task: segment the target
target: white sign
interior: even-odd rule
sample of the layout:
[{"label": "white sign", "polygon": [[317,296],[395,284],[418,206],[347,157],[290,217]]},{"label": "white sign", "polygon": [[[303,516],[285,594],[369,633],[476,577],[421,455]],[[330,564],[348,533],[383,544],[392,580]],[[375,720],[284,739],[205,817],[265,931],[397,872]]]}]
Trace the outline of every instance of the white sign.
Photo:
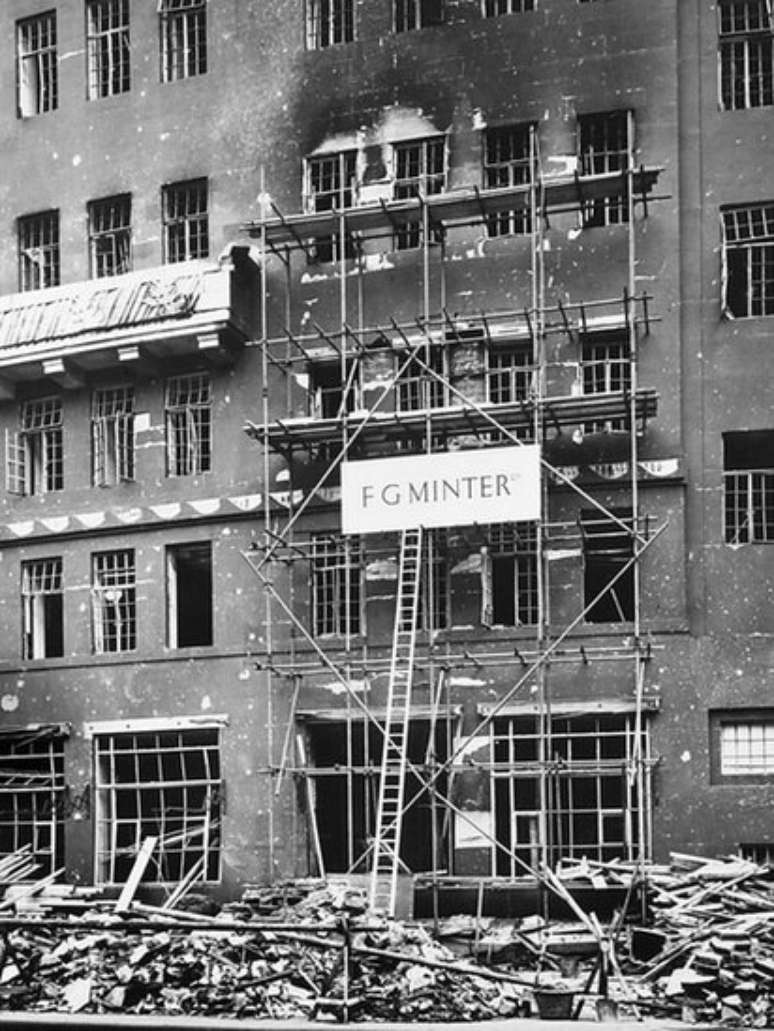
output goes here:
[{"label": "white sign", "polygon": [[341,468],[342,508],[342,530],[347,534],[400,530],[413,527],[434,527],[538,520],[541,512],[540,455],[538,445],[517,446],[345,462]]}]

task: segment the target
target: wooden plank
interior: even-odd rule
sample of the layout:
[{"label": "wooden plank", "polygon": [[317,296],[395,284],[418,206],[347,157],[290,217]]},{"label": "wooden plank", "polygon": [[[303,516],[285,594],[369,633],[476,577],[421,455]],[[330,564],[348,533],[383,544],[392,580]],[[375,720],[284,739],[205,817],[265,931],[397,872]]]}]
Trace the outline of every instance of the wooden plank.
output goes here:
[{"label": "wooden plank", "polygon": [[155,848],[158,840],[156,836],[149,836],[144,839],[138,852],[128,878],[124,885],[115,907],[115,912],[126,912],[130,905]]}]

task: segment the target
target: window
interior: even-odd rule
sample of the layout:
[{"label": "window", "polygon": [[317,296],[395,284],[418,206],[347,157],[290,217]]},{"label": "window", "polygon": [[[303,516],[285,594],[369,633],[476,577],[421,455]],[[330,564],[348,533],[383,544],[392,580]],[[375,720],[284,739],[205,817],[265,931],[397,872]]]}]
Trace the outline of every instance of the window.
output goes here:
[{"label": "window", "polygon": [[[602,339],[591,337],[586,337],[581,339],[581,379],[583,395],[629,392],[631,385],[631,368],[628,356],[629,352],[628,339]],[[627,421],[624,417],[608,420],[591,422],[584,424],[584,433],[619,431],[627,430]]]},{"label": "window", "polygon": [[745,710],[713,710],[709,714],[710,750],[710,783],[740,785],[759,783],[770,783],[774,773],[774,713],[771,709]]},{"label": "window", "polygon": [[93,633],[93,645],[95,654],[124,653],[136,650],[136,625],[137,621],[135,563],[134,550],[121,550],[93,554],[92,589]]},{"label": "window", "polygon": [[443,0],[394,0],[394,24],[395,32],[401,32],[415,29],[419,29],[443,23]]},{"label": "window", "polygon": [[482,623],[486,626],[535,626],[538,619],[538,585],[537,542],[535,525],[531,523],[505,523],[489,527],[487,546],[482,551]]},{"label": "window", "polygon": [[210,378],[207,373],[195,373],[174,377],[167,381],[165,418],[166,428],[167,476],[179,476],[199,474],[210,470],[212,456],[211,389]]},{"label": "window", "polygon": [[29,291],[58,285],[60,280],[59,221],[59,211],[52,210],[19,218],[17,224],[18,236],[19,286],[20,291]]},{"label": "window", "polygon": [[144,838],[152,836],[159,838],[142,880],[146,882],[175,883],[198,868],[202,881],[218,881],[220,874],[220,816],[222,797],[219,731],[218,727],[131,733],[100,734],[95,739],[96,883],[103,884],[125,883]]},{"label": "window", "polygon": [[[610,582],[631,559],[634,553],[632,535],[615,521],[596,509],[583,509],[580,523],[584,554],[584,608],[601,592],[605,592],[586,615],[586,621],[591,623],[631,621],[634,617],[634,575],[632,565],[610,586]],[[611,514],[622,520],[628,526],[632,526],[631,513],[628,509],[612,509]]]},{"label": "window", "polygon": [[306,0],[306,29],[308,49],[323,49],[335,44],[352,42],[355,38],[355,0]]},{"label": "window", "polygon": [[417,630],[434,631],[447,628],[450,624],[450,606],[448,540],[446,530],[441,527],[424,532],[421,576],[418,596],[417,619]]},{"label": "window", "polygon": [[490,348],[487,358],[487,395],[489,402],[497,404],[517,402],[528,399],[532,385],[533,366],[531,345],[525,343],[501,348]]},{"label": "window", "polygon": [[[589,176],[627,170],[629,166],[629,145],[628,112],[622,111],[579,116],[579,158],[581,175]],[[582,209],[583,225],[589,227],[628,222],[628,207],[625,196],[617,197],[603,197],[585,202]]]},{"label": "window", "polygon": [[171,184],[163,188],[163,211],[166,261],[170,263],[206,258],[209,253],[208,218],[208,187],[206,178],[186,182]]},{"label": "window", "polygon": [[6,432],[6,487],[9,492],[21,495],[32,495],[62,490],[64,486],[63,467],[63,426],[61,398],[51,397],[23,402],[20,415],[20,429],[15,433]]},{"label": "window", "polygon": [[723,208],[722,213],[723,245],[722,306],[724,314],[730,317],[750,317],[774,315],[774,202],[753,205]]},{"label": "window", "polygon": [[25,847],[30,848],[30,857],[39,867],[32,876],[41,878],[60,870],[64,862],[63,806],[65,795],[63,739],[45,727],[0,734],[0,860]]},{"label": "window", "polygon": [[164,83],[204,74],[207,69],[206,0],[159,0],[161,49],[161,78]]},{"label": "window", "polygon": [[774,429],[765,431],[731,432],[723,435],[724,453],[724,539],[729,544],[774,542]]},{"label": "window", "polygon": [[130,386],[99,388],[94,392],[92,400],[92,481],[95,486],[107,486],[134,480],[135,462],[134,437],[134,389]]},{"label": "window", "polygon": [[[639,807],[645,806],[646,842],[649,815],[650,775],[647,730],[644,726],[638,743],[634,713],[591,716],[552,716],[549,736],[541,733],[537,715],[525,715],[495,718],[492,729],[492,796],[494,800],[496,838],[508,850],[496,849],[493,858],[496,874],[513,877],[525,873],[518,859],[535,869],[541,856],[541,827],[546,836],[549,864],[553,866],[560,858],[587,858],[604,862],[617,859],[632,860],[638,853]],[[645,797],[638,798],[637,779],[629,776],[630,771],[643,760]],[[540,789],[541,773],[547,778],[546,807],[542,810]],[[541,752],[546,740],[550,740],[550,754],[544,757]]]},{"label": "window", "polygon": [[[446,398],[447,392],[445,383],[430,372],[426,370],[425,365],[442,377],[446,377],[446,361],[445,348],[441,346],[432,346],[424,349],[418,356],[411,359],[396,381],[396,410],[402,412],[424,410],[430,408],[443,407],[447,402]],[[406,361],[406,355],[397,355],[396,364],[399,369]]]},{"label": "window", "polygon": [[536,9],[537,0],[484,0],[483,9],[484,17],[495,17],[500,15],[529,12]]},{"label": "window", "polygon": [[213,645],[213,618],[212,547],[210,541],[167,547],[168,645],[172,648]]},{"label": "window", "polygon": [[340,636],[361,634],[361,580],[362,558],[360,543],[356,537],[328,536],[317,535],[312,538],[311,545],[312,574],[311,579],[312,596],[311,600],[313,636],[335,635]]},{"label": "window", "polygon": [[121,94],[130,90],[129,0],[87,0],[88,96],[90,100]]},{"label": "window", "polygon": [[58,100],[57,27],[55,12],[51,11],[16,23],[17,64],[17,117],[31,117],[57,108]]},{"label": "window", "polygon": [[[445,138],[440,136],[412,142],[396,144],[394,148],[395,175],[394,190],[394,199],[400,199],[438,194],[446,189],[445,156]],[[421,221],[412,221],[395,231],[395,249],[406,249],[418,247],[421,241]]]},{"label": "window", "polygon": [[89,202],[88,207],[89,241],[91,276],[95,279],[123,274],[131,270],[131,196],[126,194]]},{"label": "window", "polygon": [[770,0],[720,0],[718,5],[719,25],[719,81],[721,110],[734,110],[771,105],[774,101],[773,59],[774,55],[774,30]]},{"label": "window", "polygon": [[[353,207],[353,186],[356,176],[356,163],[357,155],[354,150],[307,159],[307,209],[312,212],[321,212]],[[338,235],[327,238],[315,239],[315,255],[318,261],[326,262],[339,260]],[[354,246],[352,238],[348,236],[345,242],[345,257],[350,258],[354,257]]]},{"label": "window", "polygon": [[356,409],[357,385],[352,379],[356,372],[351,361],[347,363],[346,380],[342,380],[342,370],[339,362],[334,364],[320,363],[310,366],[309,376],[310,384],[310,415],[324,419],[335,419]]},{"label": "window", "polygon": [[[484,141],[484,184],[487,189],[527,185],[531,183],[531,126],[526,124],[486,130]],[[518,210],[501,212],[487,218],[487,229],[489,237],[531,233],[531,212],[528,206]]]},{"label": "window", "polygon": [[22,562],[22,655],[25,660],[55,657],[60,657],[64,655],[62,561],[61,557]]}]

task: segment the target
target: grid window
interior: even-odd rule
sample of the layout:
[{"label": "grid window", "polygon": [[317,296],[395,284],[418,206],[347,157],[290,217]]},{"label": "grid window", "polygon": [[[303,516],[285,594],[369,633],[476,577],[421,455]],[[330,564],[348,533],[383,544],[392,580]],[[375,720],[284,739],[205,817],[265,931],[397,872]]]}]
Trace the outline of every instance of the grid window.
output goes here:
[{"label": "grid window", "polygon": [[774,315],[774,203],[762,203],[753,205],[726,208],[721,211],[723,234],[723,293],[722,304],[724,312],[733,317],[750,317]]},{"label": "grid window", "polygon": [[[445,349],[440,346],[428,347],[420,356],[411,359],[396,381],[396,410],[403,412],[424,410],[430,408],[443,407],[447,402],[447,390],[444,382],[425,369],[425,365],[444,378],[446,373]],[[396,361],[398,368],[404,364],[406,356],[397,356]]]},{"label": "grid window", "polygon": [[531,344],[524,344],[513,347],[490,349],[487,358],[487,380],[488,400],[492,403],[498,404],[522,401],[528,399],[532,385],[533,369]]},{"label": "grid window", "polygon": [[[581,374],[583,395],[629,392],[631,385],[631,367],[628,356],[628,344],[627,340],[604,341],[588,339],[582,341]],[[584,433],[617,431],[624,431],[626,427],[626,418],[604,420],[584,424]]]},{"label": "grid window", "polygon": [[87,11],[88,98],[94,99],[117,95],[129,91],[130,84],[129,0],[88,0]]},{"label": "grid window", "polygon": [[483,11],[484,17],[495,17],[500,15],[529,12],[535,10],[537,5],[537,0],[484,0],[483,7]]},{"label": "grid window", "polygon": [[88,206],[89,240],[91,274],[93,278],[102,278],[123,274],[131,270],[131,196],[127,194],[93,201]]},{"label": "grid window", "polygon": [[[624,111],[579,116],[579,160],[582,175],[589,176],[627,170],[629,165],[628,114]],[[602,226],[628,222],[628,207],[625,197],[603,197],[585,202],[582,209],[583,226]]]},{"label": "grid window", "polygon": [[64,656],[63,625],[63,602],[62,561],[61,557],[22,562],[22,654],[24,659],[35,659]]},{"label": "grid window", "polygon": [[20,217],[17,222],[18,238],[19,285],[20,291],[29,291],[58,285],[60,281],[60,257],[59,214],[58,209]]},{"label": "grid window", "polygon": [[531,523],[505,523],[490,526],[487,546],[482,556],[482,622],[486,625],[509,626],[535,626],[538,619],[538,585],[537,542],[535,525]]},{"label": "grid window", "polygon": [[[356,176],[356,164],[357,156],[355,150],[311,158],[307,162],[307,210],[315,213],[353,207],[353,186]],[[315,239],[315,255],[318,261],[339,261],[338,234],[328,238]],[[352,238],[348,236],[345,243],[345,256],[351,259],[354,255],[354,244]]]},{"label": "grid window", "polygon": [[313,632],[315,636],[340,636],[361,634],[361,603],[362,593],[361,580],[362,558],[359,540],[355,537],[314,536],[311,542],[311,555],[312,569],[311,582],[312,596],[311,601]]},{"label": "grid window", "polygon": [[211,409],[212,401],[210,377],[207,373],[193,373],[172,378],[167,381],[165,418],[166,428],[167,476],[193,475],[209,471],[212,464],[212,424]]},{"label": "grid window", "polygon": [[56,12],[52,11],[16,23],[17,71],[17,117],[29,117],[56,109],[58,102],[58,77]]},{"label": "grid window", "polygon": [[770,0],[721,0],[718,6],[719,22],[719,85],[721,110],[735,110],[772,105],[774,101],[774,35]]},{"label": "grid window", "polygon": [[0,744],[0,859],[4,859],[23,848],[27,848],[38,868],[34,873],[35,878],[45,877],[60,869],[64,862],[63,803],[65,795],[63,739],[40,731],[32,730],[12,735],[4,735]]},{"label": "grid window", "polygon": [[[394,193],[395,199],[434,195],[444,192],[446,185],[445,158],[445,138],[441,136],[398,144],[394,145],[394,164],[395,170]],[[395,232],[395,246],[398,250],[419,247],[421,240],[421,221],[412,221]]]},{"label": "grid window", "polygon": [[395,32],[400,32],[429,27],[442,24],[444,19],[443,0],[394,0],[394,8],[393,15]]},{"label": "grid window", "polygon": [[203,74],[207,71],[206,0],[161,0],[159,5],[161,50],[161,78],[163,82],[175,81]]},{"label": "grid window", "polygon": [[774,720],[752,722],[723,723],[720,728],[720,772],[722,776],[771,776],[774,772]]},{"label": "grid window", "polygon": [[209,883],[220,879],[220,819],[223,787],[221,775],[219,730],[215,728],[138,733],[100,734],[95,739],[96,883],[117,884],[126,882],[143,841],[150,835],[158,839],[143,878],[144,882],[176,883],[189,874]]},{"label": "grid window", "polygon": [[136,649],[136,632],[137,618],[136,595],[135,560],[133,549],[97,553],[93,555],[92,588],[93,638],[94,653],[99,654],[131,652]]},{"label": "grid window", "polygon": [[[498,849],[493,857],[497,875],[517,876],[525,872],[518,859],[536,869],[545,845],[552,867],[560,858],[587,858],[605,862],[617,859],[632,860],[638,853],[638,812],[644,804],[647,831],[650,791],[647,730],[644,726],[638,743],[634,715],[552,717],[550,732],[541,734],[538,717],[529,715],[495,719],[491,732],[492,794],[495,801],[495,837],[507,850]],[[638,762],[644,762],[645,799],[637,798],[638,779],[629,775]],[[547,782],[547,806],[542,810],[540,788],[541,772]]]},{"label": "grid window", "polygon": [[11,493],[22,495],[32,495],[62,490],[64,486],[63,467],[63,427],[61,399],[56,397],[26,401],[22,406],[20,416],[20,429],[15,432],[6,431],[6,488]]},{"label": "grid window", "polygon": [[135,465],[134,430],[134,389],[131,385],[98,389],[94,392],[92,400],[92,481],[95,486],[107,486],[133,480]]},{"label": "grid window", "polygon": [[171,184],[163,188],[163,209],[166,261],[170,263],[206,258],[209,253],[208,208],[208,186],[206,178],[184,182]]},{"label": "grid window", "polygon": [[313,50],[323,49],[336,44],[352,42],[355,38],[355,0],[306,0],[306,20],[307,48]]},{"label": "grid window", "polygon": [[735,432],[724,434],[724,538],[727,543],[774,543],[774,430]]},{"label": "grid window", "polygon": [[[484,141],[484,186],[489,189],[528,185],[531,181],[531,126],[526,124],[486,130]],[[498,213],[487,218],[487,229],[489,237],[525,234],[531,232],[531,212],[527,207],[519,210]]]}]

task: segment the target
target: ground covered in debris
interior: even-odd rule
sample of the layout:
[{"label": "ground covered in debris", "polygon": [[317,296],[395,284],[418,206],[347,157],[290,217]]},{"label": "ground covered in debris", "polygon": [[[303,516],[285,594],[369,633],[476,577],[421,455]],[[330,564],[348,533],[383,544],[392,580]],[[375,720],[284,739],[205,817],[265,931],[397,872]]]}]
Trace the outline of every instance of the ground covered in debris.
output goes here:
[{"label": "ground covered in debris", "polygon": [[[457,915],[432,925],[384,920],[367,912],[364,895],[344,885],[307,882],[247,890],[243,899],[214,914],[190,911],[191,898],[172,907],[153,907],[134,901],[118,912],[116,903],[88,890],[59,885],[11,884],[0,907],[0,1008],[33,1012],[189,1015],[281,1019],[468,1022],[535,1014],[554,1016],[659,1017],[739,1027],[768,1027],[774,1025],[774,882],[768,869],[742,860],[673,856],[670,866],[580,863],[545,872],[545,888],[562,898],[578,919],[571,924],[548,923],[536,915],[518,921]],[[570,901],[572,884],[626,886],[629,910],[604,925]],[[643,889],[649,919],[641,920]]]}]

